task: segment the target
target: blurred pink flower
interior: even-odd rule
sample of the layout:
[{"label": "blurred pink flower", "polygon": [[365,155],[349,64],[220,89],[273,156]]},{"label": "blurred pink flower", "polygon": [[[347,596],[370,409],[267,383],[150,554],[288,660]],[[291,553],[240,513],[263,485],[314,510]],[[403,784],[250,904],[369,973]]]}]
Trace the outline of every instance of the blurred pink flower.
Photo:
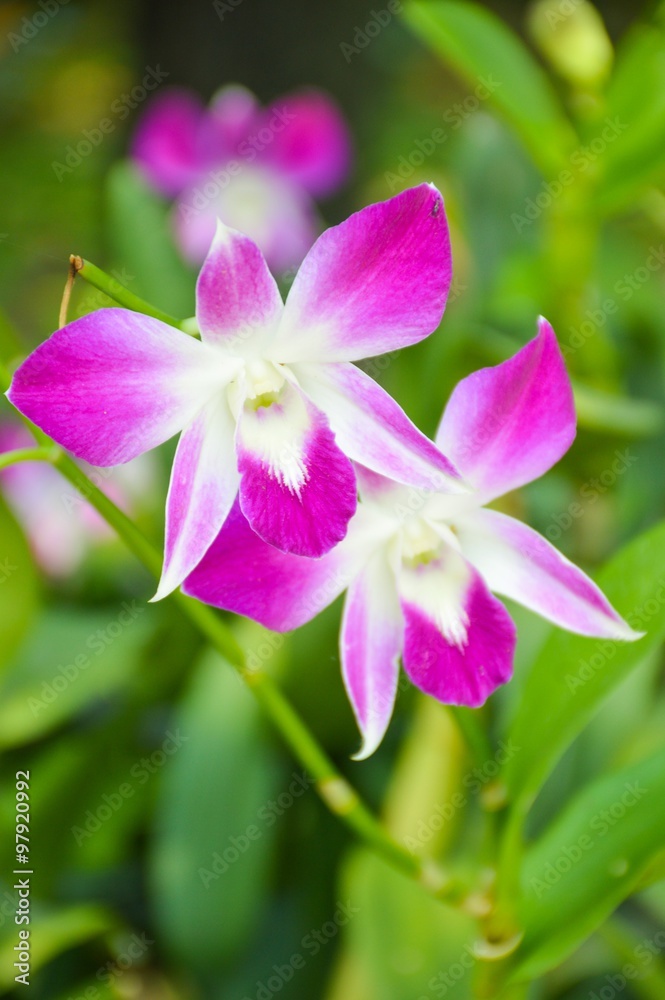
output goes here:
[{"label": "blurred pink flower", "polygon": [[[79,567],[92,547],[112,539],[115,533],[88,502],[68,484],[49,463],[38,461],[17,463],[0,471],[0,490],[7,503],[24,530],[36,561],[46,574],[58,580],[69,576]],[[128,514],[135,512],[137,499],[151,490],[156,477],[156,470],[151,456],[143,456],[116,470],[97,470],[80,462],[86,472],[109,497]],[[31,446],[35,443],[28,431],[20,425],[5,420],[0,425],[0,453]]]},{"label": "blurred pink flower", "polygon": [[328,96],[313,90],[287,96],[262,109],[252,94],[240,86],[228,86],[220,90],[206,109],[195,94],[183,89],[172,89],[154,98],[135,132],[131,154],[149,183],[162,194],[176,199],[173,221],[176,238],[185,257],[194,264],[203,262],[214,236],[217,219],[251,237],[262,250],[273,270],[283,271],[300,263],[320,228],[313,199],[333,194],[348,174],[351,156],[350,136],[341,114]]}]

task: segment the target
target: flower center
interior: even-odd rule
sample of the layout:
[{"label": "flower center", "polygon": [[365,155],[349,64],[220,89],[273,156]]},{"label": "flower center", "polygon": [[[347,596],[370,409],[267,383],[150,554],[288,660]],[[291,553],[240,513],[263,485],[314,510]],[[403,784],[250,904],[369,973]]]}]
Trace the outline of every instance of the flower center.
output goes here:
[{"label": "flower center", "polygon": [[401,545],[403,562],[412,568],[430,563],[441,555],[444,546],[449,545],[459,552],[459,542],[452,528],[444,524],[437,524],[436,528],[424,518],[415,516],[405,521],[401,529]]},{"label": "flower center", "polygon": [[237,420],[244,405],[255,411],[261,408],[266,408],[278,401],[281,390],[285,383],[285,378],[280,366],[262,359],[253,359],[245,363],[242,373],[228,385],[228,401],[232,413]]},{"label": "flower center", "polygon": [[437,554],[441,546],[441,539],[432,526],[420,517],[413,517],[406,520],[401,530],[402,552],[403,560],[412,565],[416,565],[430,562]]},{"label": "flower center", "polygon": [[[245,367],[246,393],[247,398],[253,400],[259,397],[272,396],[276,397],[285,381],[284,376],[275,364],[261,359],[255,359],[248,362]],[[262,403],[258,405],[270,405],[267,403]]]}]

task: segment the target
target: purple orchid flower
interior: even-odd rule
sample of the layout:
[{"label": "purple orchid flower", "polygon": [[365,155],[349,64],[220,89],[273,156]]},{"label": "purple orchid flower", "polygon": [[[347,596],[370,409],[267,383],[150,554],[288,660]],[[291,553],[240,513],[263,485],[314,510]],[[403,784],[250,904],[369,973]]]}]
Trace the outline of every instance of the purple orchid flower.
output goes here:
[{"label": "purple orchid flower", "polygon": [[454,465],[416,428],[388,394],[350,361],[416,343],[438,327],[451,281],[451,252],[442,196],[425,183],[380,204],[371,205],[322,235],[308,254],[284,303],[258,247],[247,237],[221,224],[197,282],[197,312],[201,341],[155,319],[125,309],[105,308],[83,317],[55,332],[16,371],[8,395],[12,403],[61,445],[94,466],[122,464],[183,431],[175,457],[167,503],[164,569],[156,598],[166,596],[194,569],[220,530],[239,491],[239,505],[255,532],[276,548],[307,557],[321,557],[344,537],[357,503],[356,476],[350,459],[400,482],[462,490]]},{"label": "purple orchid flower", "polygon": [[368,757],[381,742],[391,716],[397,688],[399,657],[414,685],[444,703],[477,707],[512,676],[516,631],[510,616],[491,591],[515,600],[563,628],[581,634],[629,641],[640,638],[614,610],[596,585],[531,527],[483,505],[541,476],[568,450],[575,436],[575,416],[571,386],[552,326],[541,318],[538,336],[503,364],[475,372],[456,386],[443,415],[435,442],[450,457],[473,488],[469,494],[452,495],[429,489],[411,489],[365,468],[357,468],[361,501],[345,541],[320,560],[305,560],[270,548],[251,530],[238,504],[198,568],[185,581],[183,591],[205,602],[242,614],[275,631],[288,631],[306,623],[347,588],[340,642],[344,682],[364,740],[356,759]]},{"label": "purple orchid flower", "polygon": [[253,238],[277,273],[300,263],[320,229],[313,199],[334,193],[348,173],[351,157],[350,137],[341,114],[328,96],[314,90],[286,96],[264,110],[249,91],[237,85],[223,88],[206,109],[195,94],[175,88],[155,97],[135,132],[131,155],[150,184],[162,194],[176,198],[173,220],[177,241],[186,259],[198,265],[203,261],[213,240],[217,219]]}]

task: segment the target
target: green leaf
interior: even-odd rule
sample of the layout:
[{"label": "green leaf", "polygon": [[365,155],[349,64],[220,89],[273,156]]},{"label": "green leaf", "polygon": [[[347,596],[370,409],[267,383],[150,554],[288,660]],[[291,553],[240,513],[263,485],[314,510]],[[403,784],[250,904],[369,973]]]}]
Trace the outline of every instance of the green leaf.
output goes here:
[{"label": "green leaf", "polygon": [[555,174],[566,166],[569,153],[578,145],[576,136],[545,73],[522,42],[498,17],[481,5],[453,0],[412,0],[405,7],[405,18],[424,43],[432,48],[457,70],[473,88],[491,83],[489,100],[506,119],[520,138],[536,164],[548,175]]},{"label": "green leaf", "polygon": [[[30,957],[31,971],[33,975],[59,955],[68,950],[117,928],[119,922],[110,913],[96,906],[81,905],[45,914],[32,914],[30,926]],[[18,928],[12,923],[13,932],[5,938],[0,945],[0,989],[4,990],[14,986],[16,954],[13,949],[18,942]]]},{"label": "green leaf", "polygon": [[573,380],[575,404],[579,425],[594,430],[631,437],[652,436],[662,430],[665,414],[661,405],[651,400],[633,399],[587,386],[577,380]]},{"label": "green leaf", "polygon": [[158,196],[154,194],[130,162],[120,162],[110,170],[107,187],[111,244],[115,257],[126,273],[120,272],[116,277],[134,293],[144,298],[153,305],[181,319],[193,314],[195,278],[183,262],[173,242],[168,208]]},{"label": "green leaf", "polygon": [[647,632],[638,642],[626,642],[592,639],[557,630],[552,632],[535,661],[526,682],[523,695],[508,735],[520,750],[507,762],[504,777],[510,796],[528,801],[537,791],[567,747],[599,708],[607,695],[660,643],[665,632],[665,523],[661,523],[620,551],[598,577],[597,582],[612,604],[636,630]]},{"label": "green leaf", "polygon": [[[373,985],[375,1000],[411,1000],[415,998],[444,996],[453,987],[455,1000],[472,1000],[471,980],[477,961],[472,950],[477,931],[475,922],[471,917],[450,908],[424,894],[419,886],[405,878],[369,852],[359,851],[353,857],[345,872],[342,898],[351,916],[345,929],[351,953],[357,965],[361,981]],[[328,1000],[346,1000],[346,990],[341,989]]]},{"label": "green leaf", "polygon": [[665,148],[662,137],[665,126],[665,31],[662,26],[641,24],[632,28],[623,39],[618,51],[616,68],[610,83],[607,98],[607,117],[626,126],[615,142],[608,145],[604,156],[604,174],[597,197],[598,206],[607,211],[626,207],[650,185],[662,180],[665,175]]},{"label": "green leaf", "polygon": [[665,748],[657,753],[645,760],[599,780],[581,792],[527,853],[522,872],[523,899],[520,914],[525,933],[512,979],[533,979],[562,961],[593,932],[636,887],[642,874],[661,849],[665,824]]},{"label": "green leaf", "polygon": [[274,749],[265,734],[256,701],[231,668],[218,655],[209,653],[201,663],[175,723],[187,741],[163,777],[152,849],[152,894],[155,917],[171,952],[186,966],[215,971],[242,948],[261,918],[280,815],[270,804],[288,789],[293,777],[281,782]]},{"label": "green leaf", "polygon": [[38,578],[30,551],[23,533],[2,498],[0,496],[0,666],[4,666],[17,649],[26,634],[34,616],[38,602]]},{"label": "green leaf", "polygon": [[94,701],[126,688],[137,664],[138,653],[149,632],[149,625],[140,618],[147,608],[138,602],[124,602],[108,614],[52,611],[42,616],[0,684],[0,748],[21,746],[50,732],[77,714]]}]

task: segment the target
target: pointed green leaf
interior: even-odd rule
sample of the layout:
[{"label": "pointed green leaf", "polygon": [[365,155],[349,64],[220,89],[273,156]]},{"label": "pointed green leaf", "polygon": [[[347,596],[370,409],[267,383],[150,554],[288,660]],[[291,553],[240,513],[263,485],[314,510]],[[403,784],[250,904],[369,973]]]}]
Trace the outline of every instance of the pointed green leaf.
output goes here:
[{"label": "pointed green leaf", "polygon": [[[32,915],[30,926],[30,962],[32,975],[36,973],[59,955],[85,942],[112,931],[118,927],[117,918],[99,906],[81,905],[46,913],[40,911]],[[11,933],[4,934],[0,948],[0,989],[5,990],[15,985],[14,978],[17,972],[13,965],[16,960],[15,946],[18,942],[18,929],[13,922],[7,926]]]},{"label": "pointed green leaf", "polygon": [[514,978],[532,979],[559,964],[594,931],[637,886],[643,873],[661,849],[665,824],[665,748],[647,759],[597,781],[582,791],[527,853],[522,873],[523,896],[521,918],[525,933],[513,974]]},{"label": "pointed green leaf", "polygon": [[534,662],[509,734],[519,751],[507,762],[504,777],[511,798],[527,800],[535,794],[565,750],[599,708],[605,698],[662,640],[665,630],[665,523],[661,523],[622,549],[597,578],[597,582],[615,607],[635,629],[647,634],[635,643],[586,638],[559,630],[553,631]]},{"label": "pointed green leaf", "polygon": [[665,179],[665,148],[662,137],[665,126],[665,29],[663,24],[638,24],[627,33],[618,50],[616,68],[610,83],[607,98],[607,116],[621,131],[616,140],[607,146],[604,159],[604,175],[597,198],[599,206],[604,210],[615,210],[627,206],[650,186]]},{"label": "pointed green leaf", "polygon": [[[416,998],[445,996],[454,986],[454,996],[460,1000],[472,1000],[471,982],[477,963],[473,948],[478,931],[475,922],[471,917],[444,905],[423,893],[422,889],[367,851],[357,851],[345,873],[343,899],[352,916],[345,930],[352,954],[364,974],[362,978],[374,986],[377,1000],[412,1000]],[[335,995],[334,1000],[342,1000],[341,995]]]},{"label": "pointed green leaf", "polygon": [[535,163],[547,174],[555,174],[567,165],[568,154],[579,145],[575,133],[562,108],[547,76],[521,40],[493,13],[480,4],[445,0],[412,0],[405,6],[405,18],[424,43],[432,48],[459,72],[472,88],[479,88],[478,96],[489,93],[487,99],[507,120],[526,147]]},{"label": "pointed green leaf", "polygon": [[53,611],[43,615],[6,673],[0,685],[0,748],[20,746],[51,732],[95,701],[127,687],[136,668],[140,651],[150,631],[149,622],[140,617],[147,609],[137,602],[122,602],[114,611],[93,613]]},{"label": "pointed green leaf", "polygon": [[253,697],[234,672],[217,654],[209,654],[203,659],[175,722],[186,741],[164,776],[160,792],[151,863],[154,913],[170,952],[186,966],[209,972],[217,969],[242,949],[263,914],[268,873],[274,855],[280,808],[273,803],[294,778],[280,780],[282,776]]}]

